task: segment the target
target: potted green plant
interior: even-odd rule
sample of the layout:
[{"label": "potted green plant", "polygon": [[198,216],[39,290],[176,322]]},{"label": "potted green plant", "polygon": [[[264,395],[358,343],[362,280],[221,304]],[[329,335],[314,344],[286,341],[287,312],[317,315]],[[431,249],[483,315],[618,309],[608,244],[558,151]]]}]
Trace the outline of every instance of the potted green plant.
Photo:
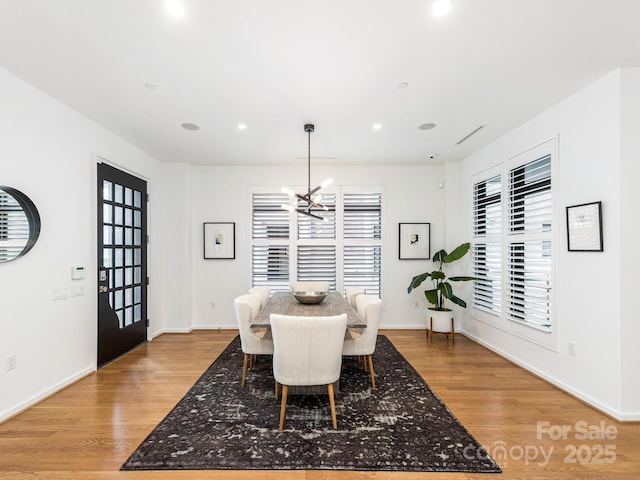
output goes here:
[{"label": "potted green plant", "polygon": [[[448,277],[443,270],[445,264],[449,264],[460,259],[466,255],[470,248],[470,243],[463,243],[457,247],[449,254],[443,249],[435,253],[431,261],[438,266],[437,270],[427,272],[414,276],[408,288],[408,293],[422,284],[426,279],[430,278],[433,283],[433,288],[425,290],[424,294],[428,302],[432,305],[429,310],[433,312],[429,317],[428,331],[443,333],[453,333],[453,318],[450,313],[451,309],[445,306],[445,299],[466,309],[466,302],[454,294],[451,282],[476,280],[476,277],[466,276],[458,276]],[[443,314],[439,314],[435,312],[446,312]]]}]

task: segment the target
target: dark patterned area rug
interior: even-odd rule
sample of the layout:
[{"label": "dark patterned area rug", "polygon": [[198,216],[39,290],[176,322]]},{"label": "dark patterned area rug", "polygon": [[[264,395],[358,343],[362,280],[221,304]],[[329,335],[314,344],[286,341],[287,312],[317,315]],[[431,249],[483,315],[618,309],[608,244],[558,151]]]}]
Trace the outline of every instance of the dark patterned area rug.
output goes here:
[{"label": "dark patterned area rug", "polygon": [[328,397],[324,395],[313,396],[289,395],[284,431],[278,431],[279,401],[275,399],[270,357],[263,357],[249,374],[245,388],[240,388],[242,359],[239,337],[235,338],[183,398],[122,466],[122,470],[164,470],[199,469],[265,470],[269,469],[458,472],[500,472],[500,468],[448,409],[386,337],[379,335],[374,360],[377,388],[372,390],[369,376],[350,357],[344,360],[336,403],[339,430],[332,429]]}]

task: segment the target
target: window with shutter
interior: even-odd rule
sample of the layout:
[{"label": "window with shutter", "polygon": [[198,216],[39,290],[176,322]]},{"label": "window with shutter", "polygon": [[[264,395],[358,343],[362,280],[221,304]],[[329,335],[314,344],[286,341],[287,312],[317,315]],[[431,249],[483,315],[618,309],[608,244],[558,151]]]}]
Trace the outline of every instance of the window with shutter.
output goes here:
[{"label": "window with shutter", "polygon": [[269,192],[272,187],[254,187],[251,196],[252,220],[252,286],[267,285],[274,291],[289,291],[291,280],[328,281],[332,291],[342,291],[347,286],[363,287],[370,295],[381,295],[382,253],[382,192],[369,193],[350,187],[337,188],[322,193],[321,203],[329,209],[321,213],[326,221],[288,212],[280,207],[292,201],[287,194]]},{"label": "window with shutter", "polygon": [[289,221],[289,213],[281,208],[281,204],[289,201],[289,196],[282,193],[266,193],[258,192],[252,194],[252,286],[269,286],[272,291],[289,291],[289,254],[290,250],[289,243],[290,226]]},{"label": "window with shutter", "polygon": [[476,176],[473,186],[473,257],[475,282],[473,303],[476,318],[496,323],[496,319],[501,320],[504,327],[544,345],[553,345],[553,336],[543,336],[553,331],[552,300],[552,279],[553,269],[552,256],[553,234],[552,229],[554,214],[552,198],[552,165],[556,141],[549,141],[517,156],[484,174]]},{"label": "window with shutter", "polygon": [[552,204],[551,187],[551,155],[546,155],[510,170],[509,177],[509,200],[508,271],[509,319],[529,325],[542,330],[549,331],[551,327],[551,288],[552,270],[551,247]]}]

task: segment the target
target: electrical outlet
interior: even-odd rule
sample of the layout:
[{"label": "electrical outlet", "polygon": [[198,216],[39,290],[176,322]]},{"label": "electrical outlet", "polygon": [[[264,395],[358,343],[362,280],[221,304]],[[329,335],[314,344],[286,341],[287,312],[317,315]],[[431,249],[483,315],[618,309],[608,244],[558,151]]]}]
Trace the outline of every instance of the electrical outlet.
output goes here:
[{"label": "electrical outlet", "polygon": [[571,355],[576,356],[576,343],[573,341],[569,341],[568,344],[568,353]]},{"label": "electrical outlet", "polygon": [[216,303],[215,301],[211,301],[210,305],[211,309],[215,309],[216,307]]},{"label": "electrical outlet", "polygon": [[17,365],[17,358],[15,354],[11,355],[10,354],[7,358],[7,371],[15,369]]}]

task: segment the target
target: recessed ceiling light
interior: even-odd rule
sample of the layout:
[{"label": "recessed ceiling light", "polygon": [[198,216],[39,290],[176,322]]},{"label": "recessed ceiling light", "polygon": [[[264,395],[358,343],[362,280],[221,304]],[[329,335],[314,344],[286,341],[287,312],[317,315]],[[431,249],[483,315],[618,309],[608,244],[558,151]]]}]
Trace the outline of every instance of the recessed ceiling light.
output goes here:
[{"label": "recessed ceiling light", "polygon": [[238,124],[237,127],[238,130],[245,130],[247,129],[247,125],[245,124]]},{"label": "recessed ceiling light", "polygon": [[180,17],[184,16],[185,12],[183,4],[180,1],[170,0],[165,3],[165,7],[168,14],[174,17]]},{"label": "recessed ceiling light", "polygon": [[184,129],[188,130],[193,131],[199,130],[201,128],[197,125],[192,123],[184,123],[181,125]]},{"label": "recessed ceiling light", "polygon": [[450,11],[452,6],[449,0],[437,0],[432,8],[432,15],[439,17],[446,15]]},{"label": "recessed ceiling light", "polygon": [[377,123],[372,126],[372,128],[375,130],[380,130],[382,127],[382,125],[378,123]]},{"label": "recessed ceiling light", "polygon": [[417,128],[421,130],[428,130],[432,129],[436,127],[436,124],[434,123],[426,123],[419,125]]},{"label": "recessed ceiling light", "polygon": [[144,86],[146,89],[151,90],[156,90],[157,88],[157,86],[155,84],[151,83],[145,83]]},{"label": "recessed ceiling light", "polygon": [[402,82],[398,84],[398,88],[400,89],[404,89],[408,87],[408,83],[406,82]]}]

